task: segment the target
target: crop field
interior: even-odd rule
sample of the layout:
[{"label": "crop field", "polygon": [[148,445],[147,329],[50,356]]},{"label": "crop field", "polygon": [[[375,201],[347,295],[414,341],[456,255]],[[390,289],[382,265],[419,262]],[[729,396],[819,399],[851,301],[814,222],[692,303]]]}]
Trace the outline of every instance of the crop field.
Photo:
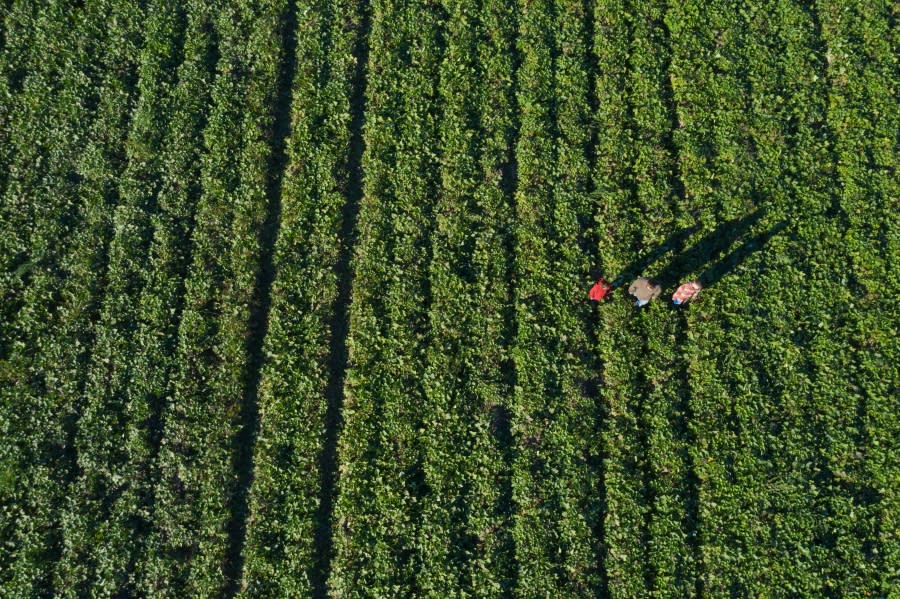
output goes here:
[{"label": "crop field", "polygon": [[[60,597],[567,598],[900,597],[900,141],[898,4],[875,0],[0,0],[0,598]],[[640,275],[660,282],[662,295],[640,308],[626,290]],[[676,307],[670,297],[679,284],[696,279],[705,287],[693,302]],[[590,302],[588,291],[601,275],[614,285],[606,299]]]}]

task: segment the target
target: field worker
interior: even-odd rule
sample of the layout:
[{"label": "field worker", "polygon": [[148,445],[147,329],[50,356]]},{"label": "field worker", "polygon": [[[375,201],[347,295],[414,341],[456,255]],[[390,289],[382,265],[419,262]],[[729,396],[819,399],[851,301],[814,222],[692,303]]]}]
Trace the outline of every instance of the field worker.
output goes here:
[{"label": "field worker", "polygon": [[589,294],[590,300],[599,302],[602,301],[612,288],[612,286],[602,277],[600,277],[590,290]]},{"label": "field worker", "polygon": [[661,292],[661,288],[659,284],[645,277],[640,277],[630,285],[628,292],[637,298],[636,306],[644,306],[651,300],[659,296]]},{"label": "field worker", "polygon": [[672,300],[675,305],[680,305],[689,301],[695,297],[703,287],[698,279],[681,285],[672,296]]}]

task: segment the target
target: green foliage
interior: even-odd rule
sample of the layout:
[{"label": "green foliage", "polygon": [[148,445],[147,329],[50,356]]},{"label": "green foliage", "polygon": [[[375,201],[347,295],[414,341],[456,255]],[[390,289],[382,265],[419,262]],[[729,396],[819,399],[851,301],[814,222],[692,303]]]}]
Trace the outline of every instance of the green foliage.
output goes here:
[{"label": "green foliage", "polygon": [[[140,5],[129,2],[98,2],[77,11],[68,6],[50,6],[42,18],[51,19],[59,34],[52,45],[61,55],[26,76],[18,106],[24,120],[10,132],[18,151],[3,202],[4,210],[14,215],[10,225],[19,229],[13,240],[27,240],[27,246],[4,248],[4,260],[29,262],[26,280],[6,275],[18,302],[2,344],[10,351],[3,359],[0,392],[5,443],[0,461],[16,472],[16,487],[1,500],[4,506],[4,554],[3,591],[11,596],[30,596],[50,593],[53,566],[62,551],[61,514],[76,465],[71,443],[81,410],[86,364],[94,338],[94,325],[105,282],[106,251],[112,232],[111,214],[119,200],[115,184],[123,165],[123,148],[135,94],[132,75],[142,42]],[[99,69],[90,68],[92,59],[98,61]],[[10,256],[9,250],[28,253]]]},{"label": "green foliage", "polygon": [[[1,0],[0,10],[0,596],[507,597],[891,597],[900,577],[898,276],[896,7],[885,1],[523,0],[262,0],[84,0]],[[660,278],[665,295],[638,310],[623,289],[637,275]],[[667,297],[679,283],[695,277],[707,286],[697,301],[675,309]],[[610,298],[591,305],[586,292],[597,273],[616,283]]]},{"label": "green foliage", "polygon": [[508,348],[512,334],[511,312],[507,301],[511,274],[512,206],[507,191],[512,168],[513,82],[509,76],[514,58],[510,5],[503,2],[445,2],[447,48],[438,73],[440,98],[442,103],[440,185],[435,194],[433,212],[432,255],[429,267],[429,337],[423,381],[425,393],[420,409],[424,479],[429,491],[423,498],[417,543],[422,549],[422,564],[416,580],[422,595],[497,597],[511,591],[515,573],[510,526],[512,438],[510,434],[511,365]]},{"label": "green foliage", "polygon": [[288,160],[281,192],[281,223],[274,258],[277,274],[274,281],[259,395],[260,424],[254,459],[254,480],[251,492],[242,590],[246,596],[310,596],[315,584],[324,582],[316,546],[317,528],[329,525],[318,521],[323,495],[320,465],[326,445],[327,414],[335,389],[330,381],[334,359],[331,348],[346,325],[334,322],[338,299],[338,277],[349,276],[340,256],[349,254],[351,240],[340,237],[352,196],[350,165],[351,86],[357,66],[353,52],[363,17],[353,2],[327,0],[298,4],[296,72],[292,87],[292,128],[287,148]]},{"label": "green foliage", "polygon": [[235,436],[242,427],[241,419],[247,375],[249,323],[260,260],[261,231],[269,205],[269,169],[274,134],[272,106],[282,57],[281,33],[286,2],[275,0],[271,2],[224,4],[211,12],[219,41],[217,75],[211,89],[212,105],[203,137],[205,150],[201,159],[200,182],[202,190],[191,235],[192,255],[186,278],[174,368],[161,414],[162,428],[158,458],[159,478],[154,491],[155,507],[145,560],[145,592],[178,596],[221,594],[230,582],[226,570],[229,547],[229,531],[237,485]]},{"label": "green foliage", "polygon": [[[191,83],[187,76],[191,67],[179,66],[182,37],[187,36],[187,65],[193,60],[192,47],[196,45],[197,30],[185,31],[185,15],[177,8],[160,4],[151,6],[137,74],[138,95],[125,148],[128,164],[118,183],[120,202],[112,215],[113,236],[110,247],[106,294],[102,305],[84,393],[84,403],[75,442],[80,476],[74,482],[63,521],[64,550],[56,574],[60,595],[81,596],[90,590],[112,594],[134,588],[133,564],[140,547],[139,532],[147,527],[146,475],[147,433],[142,415],[131,402],[136,399],[134,380],[142,373],[134,370],[134,355],[145,348],[137,345],[136,333],[142,316],[140,297],[150,275],[150,252],[154,219],[158,217],[166,154],[175,147],[167,143],[170,121],[179,108],[173,102]],[[195,28],[200,17],[191,6],[191,21]]]},{"label": "green foliage", "polygon": [[443,12],[437,3],[406,3],[373,2],[366,89],[363,166],[364,185],[359,214],[358,237],[352,263],[354,274],[348,341],[349,361],[343,402],[343,425],[338,451],[339,470],[338,495],[333,516],[334,554],[329,585],[335,595],[344,597],[416,594],[416,573],[424,556],[417,542],[424,497],[429,493],[423,462],[424,353],[427,349],[429,290],[428,280],[434,195],[438,183],[439,115],[437,76],[444,49],[441,43]]}]

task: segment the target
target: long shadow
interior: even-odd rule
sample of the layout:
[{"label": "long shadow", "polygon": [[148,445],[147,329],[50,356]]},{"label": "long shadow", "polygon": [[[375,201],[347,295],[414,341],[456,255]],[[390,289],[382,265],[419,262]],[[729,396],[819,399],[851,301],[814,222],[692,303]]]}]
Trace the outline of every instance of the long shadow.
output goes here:
[{"label": "long shadow", "polygon": [[[503,564],[504,570],[501,584],[503,597],[512,597],[518,582],[517,578],[518,566],[516,558],[516,550],[515,539],[512,533],[513,521],[515,510],[513,495],[511,470],[517,457],[515,440],[511,429],[512,413],[508,408],[502,405],[496,405],[490,409],[490,433],[501,455],[504,473],[502,477],[494,514],[501,519],[500,528],[496,534],[502,539],[498,544],[502,553],[510,557],[509,562]],[[513,372],[511,365],[507,371]]]},{"label": "long shadow", "polygon": [[768,230],[749,239],[734,250],[714,263],[699,275],[699,279],[705,287],[713,286],[723,277],[737,268],[747,257],[763,248],[771,238],[780,233],[788,227],[788,221],[780,221]]},{"label": "long shadow", "polygon": [[[689,238],[699,230],[699,225],[695,225],[673,233],[661,243],[657,245],[647,254],[624,267],[612,282],[615,288],[629,283],[632,279],[645,273],[649,267],[671,252],[681,252]],[[594,281],[603,274],[600,268],[595,268],[591,274]]]},{"label": "long shadow", "polygon": [[[510,559],[502,563],[502,597],[513,597],[518,584],[519,568],[516,543],[513,531],[515,510],[512,470],[517,457],[516,445],[512,430],[512,413],[507,405],[498,405],[490,411],[490,432],[502,458],[503,473],[494,512],[501,520],[501,527],[497,534],[502,536],[500,551]],[[515,214],[515,192],[518,187],[518,162],[516,149],[520,128],[520,123],[516,100],[519,87],[519,72],[522,61],[521,52],[516,43],[520,36],[518,16],[513,1],[509,1],[503,4],[511,18],[511,35],[509,41],[509,51],[512,57],[511,81],[506,91],[506,105],[511,108],[511,130],[507,138],[506,156],[500,167],[501,177],[500,186],[505,199],[504,206],[510,216]],[[509,352],[517,336],[518,327],[515,302],[505,302],[502,312],[505,360],[502,379],[511,396],[518,382],[514,361]],[[516,242],[514,230],[510,227],[503,231],[503,246],[505,258],[504,279],[510,289],[514,288],[516,267]]]},{"label": "long shadow", "polygon": [[[696,597],[704,597],[704,566],[702,556],[700,505],[701,482],[690,449],[696,446],[696,437],[688,424],[694,419],[690,398],[691,394],[687,361],[680,355],[676,362],[678,371],[674,379],[679,386],[677,394],[678,400],[674,407],[679,416],[674,423],[676,437],[680,440],[679,447],[680,458],[685,467],[686,472],[683,491],[684,512],[682,526],[687,536],[686,543],[694,564],[694,593]],[[686,312],[680,310],[677,319],[675,347],[680,351],[689,342],[687,336],[688,325]]]},{"label": "long shadow", "polygon": [[330,325],[329,356],[329,377],[325,391],[326,404],[325,431],[321,452],[318,457],[319,479],[319,494],[315,520],[314,543],[315,547],[314,568],[309,572],[313,597],[325,599],[329,596],[327,586],[333,555],[333,515],[337,478],[338,438],[342,423],[342,413],[348,356],[347,340],[349,324],[349,312],[354,275],[351,260],[356,241],[356,225],[363,192],[362,160],[364,151],[363,129],[364,125],[366,78],[369,48],[367,43],[370,26],[370,15],[367,4],[362,4],[360,10],[360,22],[353,51],[356,62],[351,88],[350,109],[352,115],[350,125],[350,149],[346,164],[347,179],[340,235],[340,253],[335,267],[338,283],[338,292]]},{"label": "long shadow", "polygon": [[[697,231],[697,225],[682,230],[674,233],[662,243],[653,248],[648,254],[626,266],[615,280],[614,285],[619,286],[626,284],[636,276],[648,276],[666,289],[680,280],[684,273],[695,271],[713,260],[750,230],[765,214],[764,210],[760,209],[745,216],[722,223],[695,243],[691,248],[685,251],[684,246],[691,235]],[[656,266],[661,258],[671,252],[672,256],[667,264],[657,269],[656,274],[646,273],[650,268]],[[717,281],[725,272],[715,275],[707,274],[704,284],[709,285]]]},{"label": "long shadow", "polygon": [[282,22],[281,38],[283,53],[277,77],[273,111],[273,125],[266,195],[268,199],[267,214],[259,235],[260,251],[260,266],[257,273],[249,318],[249,333],[246,347],[248,362],[240,415],[242,426],[233,440],[234,469],[238,480],[229,506],[228,545],[225,557],[224,572],[226,581],[223,596],[234,596],[239,590],[243,567],[243,550],[246,536],[248,499],[254,471],[254,448],[258,433],[259,423],[258,395],[264,358],[263,345],[268,330],[271,301],[271,289],[275,276],[274,252],[280,226],[282,183],[288,160],[286,148],[291,128],[292,85],[296,70],[296,48],[297,10],[295,1],[289,1]]}]

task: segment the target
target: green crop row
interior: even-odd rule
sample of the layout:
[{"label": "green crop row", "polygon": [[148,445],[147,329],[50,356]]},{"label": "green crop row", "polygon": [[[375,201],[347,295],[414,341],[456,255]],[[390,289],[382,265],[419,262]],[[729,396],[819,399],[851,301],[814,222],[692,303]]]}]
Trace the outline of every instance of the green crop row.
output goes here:
[{"label": "green crop row", "polygon": [[352,263],[354,277],[348,345],[349,360],[343,407],[343,426],[338,451],[340,477],[333,521],[334,555],[329,586],[334,595],[343,597],[416,594],[416,573],[423,558],[422,548],[416,545],[423,501],[429,491],[423,470],[422,439],[423,432],[422,410],[426,397],[422,377],[427,340],[430,292],[427,277],[431,248],[429,242],[433,197],[438,183],[438,99],[437,78],[442,54],[442,9],[437,3],[407,4],[381,1],[373,3],[366,88],[363,168],[365,179],[358,220],[358,240]]},{"label": "green crop row", "polygon": [[231,521],[236,514],[238,486],[236,434],[242,429],[248,372],[250,336],[263,333],[249,327],[257,286],[266,217],[271,199],[269,168],[273,160],[273,110],[278,70],[283,58],[282,29],[286,22],[286,2],[275,0],[271,2],[223,4],[213,14],[221,57],[211,92],[212,106],[204,136],[205,152],[202,158],[200,181],[201,191],[192,238],[192,257],[185,284],[185,296],[178,332],[177,361],[161,416],[162,429],[158,459],[159,480],[154,492],[155,506],[146,555],[146,583],[149,594],[220,594],[228,586],[232,555]]},{"label": "green crop row", "polygon": [[680,239],[686,228],[696,224],[696,210],[680,189],[672,132],[677,119],[669,81],[670,43],[664,21],[665,3],[637,2],[629,10],[634,16],[630,57],[628,97],[634,123],[635,160],[632,169],[636,208],[631,214],[639,235],[638,263],[650,252],[656,258],[646,270],[627,274],[658,277],[664,289],[659,299],[631,320],[638,347],[633,354],[619,354],[636,366],[633,376],[638,387],[632,401],[640,428],[638,451],[641,455],[645,505],[646,565],[643,573],[653,597],[688,597],[696,595],[698,524],[694,507],[697,489],[691,485],[692,465],[689,454],[688,394],[684,380],[686,368],[680,345],[686,333],[684,320],[670,305],[670,296],[676,285],[688,280],[695,265],[686,258],[674,262],[673,258],[687,249],[694,238]]},{"label": "green crop row", "polygon": [[20,153],[29,147],[36,149],[34,141],[26,142],[26,136],[32,124],[28,111],[38,103],[40,99],[24,91],[35,86],[44,92],[48,74],[53,72],[54,62],[36,58],[32,41],[54,39],[64,22],[52,11],[60,9],[48,2],[41,5],[37,17],[29,8],[33,3],[13,2],[3,14],[3,46],[0,52],[0,166],[0,275],[0,359],[4,358],[11,349],[12,326],[15,313],[20,306],[18,300],[26,272],[27,240],[24,225],[31,208],[27,203],[17,199],[12,193],[6,194],[7,186],[22,178]]},{"label": "green crop row", "polygon": [[[779,576],[769,545],[772,530],[761,516],[775,510],[764,486],[768,477],[783,477],[779,489],[788,489],[794,478],[780,466],[781,448],[774,444],[770,428],[774,409],[752,381],[775,375],[758,371],[747,356],[760,341],[755,339],[749,353],[739,341],[748,334],[742,326],[757,314],[750,301],[765,302],[771,295],[755,293],[746,276],[733,271],[705,291],[702,302],[688,313],[687,376],[696,445],[692,453],[700,485],[699,515],[702,533],[702,561],[706,566],[702,586],[704,592],[721,593],[730,587],[750,592],[768,575]],[[686,132],[677,139],[691,159],[685,170],[686,195],[691,195],[708,218],[714,216],[721,222],[748,214],[760,195],[767,206],[774,204],[773,190],[753,151],[753,119],[745,49],[747,43],[746,26],[730,5],[690,3],[670,16],[678,59],[679,84],[675,88],[675,97],[687,106],[681,117]],[[762,269],[757,260],[757,286],[776,285],[777,272]],[[784,505],[782,513],[790,513],[790,506]],[[788,492],[778,498],[790,499]],[[723,260],[719,253],[711,259]]]},{"label": "green crop row", "polygon": [[590,307],[583,295],[592,263],[594,203],[591,194],[591,81],[587,66],[592,51],[584,2],[527,2],[519,4],[519,34],[517,45],[522,60],[516,79],[520,124],[516,152],[517,163],[515,265],[514,270],[516,335],[512,352],[515,374],[512,426],[516,449],[512,470],[513,497],[516,510],[513,533],[518,567],[516,594],[529,597],[546,596],[550,588],[567,596],[594,596],[602,587],[599,541],[596,532],[601,517],[599,489],[599,456],[593,437],[596,427],[596,368],[590,346]]},{"label": "green crop row", "polygon": [[[23,293],[36,263],[29,236],[37,207],[32,200],[43,190],[61,185],[59,180],[43,180],[50,167],[70,157],[71,147],[80,144],[89,121],[81,118],[86,114],[73,107],[87,108],[95,97],[87,79],[72,80],[76,71],[84,75],[84,65],[73,58],[72,40],[83,34],[83,27],[75,28],[69,24],[72,15],[65,2],[48,2],[35,13],[30,2],[16,2],[5,16],[7,42],[2,53],[3,86],[0,155],[3,165],[0,191],[0,309],[0,355],[5,359],[13,349],[16,337],[14,317],[22,305]],[[33,49],[39,46],[45,49],[59,47],[61,51],[48,56]]]},{"label": "green crop row", "polygon": [[[3,147],[3,185],[0,203],[0,386],[0,430],[5,441],[0,448],[0,533],[5,542],[0,547],[0,560],[7,565],[0,577],[3,588],[7,594],[17,587],[27,592],[35,577],[41,576],[41,569],[33,569],[45,547],[28,547],[28,531],[22,529],[20,519],[29,501],[36,501],[29,495],[33,481],[45,482],[46,472],[32,474],[33,459],[39,452],[30,436],[35,430],[18,426],[27,423],[23,409],[28,403],[18,401],[19,395],[12,393],[27,366],[27,356],[16,358],[14,352],[21,352],[28,346],[27,324],[16,320],[22,305],[22,293],[28,282],[29,233],[30,217],[35,207],[27,195],[37,186],[40,177],[29,178],[41,166],[38,157],[47,143],[43,128],[35,125],[32,117],[40,115],[46,119],[52,96],[46,93],[52,79],[63,67],[54,60],[36,61],[23,46],[27,44],[25,37],[43,41],[60,39],[65,33],[73,37],[77,34],[74,29],[63,29],[65,12],[61,4],[48,3],[36,19],[22,2],[13,6],[4,18],[6,40],[3,50]],[[13,77],[19,79],[17,89],[12,87]],[[56,118],[54,124],[59,128],[63,119]],[[65,119],[67,126],[75,119]],[[77,68],[73,60],[70,69]]]},{"label": "green crop row", "polygon": [[[10,139],[11,120],[17,103],[21,96],[20,92],[26,71],[40,68],[41,64],[35,61],[35,47],[30,42],[46,34],[49,25],[53,24],[54,20],[50,18],[36,18],[30,7],[35,4],[9,1],[4,3],[0,25],[0,162],[4,167],[0,172],[0,197],[2,197],[10,174],[8,167],[11,163],[14,149]],[[49,12],[49,3],[36,6],[38,14]],[[15,235],[14,231],[4,231],[4,235]],[[9,219],[9,213],[3,216]],[[5,240],[5,246],[10,240]]]},{"label": "green crop row", "polygon": [[[750,4],[742,15],[747,36],[744,57],[751,95],[751,130],[756,150],[756,180],[754,184],[773,218],[786,221],[801,213],[806,223],[795,231],[805,250],[788,250],[792,241],[787,235],[776,235],[760,253],[761,283],[785,290],[781,297],[768,296],[759,300],[759,308],[768,320],[793,323],[795,331],[790,334],[777,325],[760,329],[761,318],[755,314],[739,324],[747,339],[751,325],[757,342],[742,351],[761,388],[768,389],[769,403],[756,411],[757,446],[765,445],[764,455],[757,461],[761,524],[767,524],[767,546],[759,561],[770,566],[761,579],[742,581],[746,588],[770,588],[773,584],[799,594],[817,594],[822,583],[816,562],[819,545],[817,523],[809,489],[818,476],[813,455],[819,431],[809,426],[823,407],[831,403],[817,386],[828,387],[835,381],[822,382],[822,371],[817,364],[811,372],[790,347],[822,334],[812,328],[831,307],[820,299],[827,286],[829,262],[839,258],[839,246],[818,245],[823,238],[830,239],[834,224],[822,217],[827,200],[822,176],[828,162],[827,149],[810,134],[821,122],[826,91],[806,65],[803,50],[786,46],[781,25],[769,17],[778,13],[778,6],[763,2]],[[807,363],[820,360],[814,340],[806,357]],[[794,132],[789,126],[792,119],[807,125]],[[809,256],[808,249],[815,248],[816,256]],[[790,560],[791,568],[780,566]]]},{"label": "green crop row", "polygon": [[438,75],[443,117],[440,128],[440,183],[433,205],[432,255],[428,269],[431,297],[429,309],[429,340],[423,377],[425,396],[420,409],[422,423],[423,475],[429,492],[423,497],[417,543],[422,549],[422,564],[416,578],[422,596],[493,597],[511,591],[515,565],[509,528],[511,494],[508,468],[512,450],[509,429],[510,367],[508,350],[511,334],[508,305],[512,208],[509,190],[511,173],[514,39],[514,22],[508,2],[445,1],[447,46]]},{"label": "green crop row", "polygon": [[[159,549],[146,538],[155,524],[155,490],[160,474],[158,464],[163,413],[170,397],[170,381],[178,367],[177,341],[184,301],[185,282],[191,258],[192,239],[201,187],[201,172],[204,135],[209,112],[221,37],[215,26],[214,18],[219,3],[188,4],[188,21],[177,85],[172,94],[172,109],[162,155],[163,176],[156,198],[157,209],[151,217],[152,231],[146,273],[138,300],[139,312],[133,344],[136,349],[124,401],[127,460],[119,474],[127,483],[109,513],[110,525],[129,530],[123,539],[132,539],[127,549],[118,554],[119,565],[111,564],[110,572],[134,564],[128,586],[149,595],[152,589],[148,571],[149,555]],[[112,560],[115,553],[110,551],[106,553]]]},{"label": "green crop row", "polygon": [[[830,420],[825,467],[831,500],[825,505],[835,522],[829,533],[835,547],[827,562],[831,576],[827,587],[836,594],[858,597],[870,592],[890,594],[900,578],[897,516],[900,497],[894,483],[899,475],[896,460],[898,429],[899,345],[896,339],[897,308],[883,299],[897,292],[898,229],[896,201],[899,189],[895,174],[897,117],[895,86],[897,71],[896,49],[891,42],[892,7],[886,2],[860,3],[816,2],[815,9],[820,45],[825,54],[823,79],[829,82],[826,120],[840,189],[832,192],[832,211],[837,207],[842,219],[834,234],[846,256],[832,276],[848,287],[842,303],[832,296],[831,303],[842,307],[834,319],[844,340],[842,347],[831,348],[835,370],[829,383],[847,380],[824,412]],[[827,330],[826,341],[836,336],[836,331]]]},{"label": "green crop row", "polygon": [[[42,144],[32,149],[37,155],[21,154],[23,176],[11,181],[5,193],[15,201],[22,200],[33,211],[26,219],[29,282],[20,288],[20,306],[11,328],[10,353],[3,366],[4,426],[11,440],[4,461],[13,481],[8,487],[14,512],[9,514],[13,529],[5,548],[11,553],[3,584],[11,595],[24,596],[46,592],[61,548],[59,517],[75,462],[72,445],[98,305],[103,290],[107,243],[111,234],[111,211],[119,200],[114,186],[123,166],[123,147],[134,96],[132,73],[142,41],[140,33],[141,9],[137,4],[96,2],[79,11],[54,13],[64,21],[73,20],[71,41],[57,40],[63,66],[52,83],[37,76],[24,85],[42,85],[28,110],[38,108],[45,95],[53,96],[49,104],[39,108]],[[103,66],[94,80],[89,55]]]},{"label": "green crop row", "polygon": [[316,543],[328,524],[319,520],[323,498],[322,454],[326,449],[326,427],[336,425],[327,419],[334,368],[342,368],[328,350],[346,325],[332,321],[338,303],[341,260],[352,240],[343,238],[340,231],[347,229],[345,205],[354,193],[348,159],[351,148],[351,93],[358,59],[353,54],[362,24],[361,8],[344,0],[299,2],[295,77],[292,89],[292,127],[287,149],[288,160],[281,196],[281,221],[274,258],[277,275],[274,281],[259,398],[260,425],[254,460],[255,470],[250,502],[242,591],[248,596],[308,596],[325,581]]},{"label": "green crop row", "polygon": [[[878,584],[870,579],[867,588],[846,575],[865,565],[860,553],[851,552],[853,542],[865,546],[866,531],[849,523],[846,510],[853,498],[829,479],[829,463],[856,453],[853,418],[854,386],[849,382],[841,303],[850,297],[834,283],[846,278],[845,259],[827,185],[832,175],[823,119],[828,91],[816,60],[814,26],[808,14],[791,3],[749,3],[737,15],[728,7],[683,5],[667,19],[676,33],[675,95],[682,110],[683,129],[676,133],[685,169],[686,194],[708,195],[706,212],[727,219],[746,210],[746,198],[725,193],[743,189],[766,213],[751,240],[751,257],[719,281],[689,318],[689,380],[698,444],[693,452],[701,482],[701,515],[706,592],[759,593],[777,587],[797,594],[855,593]],[[701,26],[682,38],[680,28],[693,16]],[[682,43],[712,32],[720,36],[706,44]],[[777,223],[798,222],[792,239]],[[714,151],[712,163],[705,163],[703,147]]]},{"label": "green crop row", "polygon": [[[745,179],[749,161],[746,155],[745,86],[734,60],[736,28],[727,8],[717,5],[687,2],[671,8],[665,17],[672,41],[671,82],[678,111],[679,129],[673,136],[679,150],[679,168],[686,201],[700,213],[702,232],[708,234],[717,224],[744,213],[752,205]],[[742,549],[722,540],[725,533],[731,532],[726,512],[726,500],[733,499],[719,488],[723,484],[709,470],[733,450],[718,440],[724,438],[720,419],[727,415],[728,397],[717,385],[718,365],[704,363],[706,370],[699,370],[697,355],[707,334],[698,334],[701,327],[712,328],[708,323],[699,324],[696,314],[720,292],[720,284],[705,291],[701,303],[690,308],[686,318],[685,346],[688,404],[694,420],[688,425],[698,441],[690,453],[699,481],[698,527],[701,532],[701,560],[704,565],[713,564],[716,573],[729,564],[723,552]],[[710,592],[721,592],[716,580],[709,577],[710,568],[706,568],[700,588]],[[723,580],[734,580],[734,572],[729,569]]]},{"label": "green crop row", "polygon": [[[603,521],[600,529],[603,544],[602,563],[607,589],[611,596],[646,596],[648,592],[643,568],[647,560],[643,542],[646,534],[643,479],[638,421],[630,403],[639,395],[632,373],[632,360],[637,359],[640,340],[622,323],[626,322],[633,307],[615,295],[596,308],[594,348],[598,363],[600,406],[599,444],[602,452]],[[598,252],[597,268],[611,280],[634,260],[634,243],[638,230],[630,213],[633,202],[633,166],[635,159],[634,133],[628,94],[628,60],[632,36],[632,28],[623,0],[607,0],[596,3],[593,48],[596,59],[596,165],[593,172],[593,184],[596,191],[595,229]]]},{"label": "green crop row", "polygon": [[172,111],[171,97],[178,71],[180,41],[184,34],[184,16],[179,9],[158,4],[148,6],[149,17],[144,25],[145,42],[137,64],[137,98],[127,139],[123,144],[127,166],[117,182],[119,202],[111,214],[113,237],[109,247],[106,286],[90,360],[75,445],[79,476],[73,481],[63,519],[63,554],[56,568],[56,585],[61,596],[81,596],[91,589],[95,592],[114,594],[127,586],[137,541],[128,520],[139,509],[134,487],[146,472],[134,472],[128,431],[127,390],[134,376],[134,356],[142,349],[135,345],[135,334],[140,315],[140,296],[146,280],[153,218],[157,205],[169,119]]}]

